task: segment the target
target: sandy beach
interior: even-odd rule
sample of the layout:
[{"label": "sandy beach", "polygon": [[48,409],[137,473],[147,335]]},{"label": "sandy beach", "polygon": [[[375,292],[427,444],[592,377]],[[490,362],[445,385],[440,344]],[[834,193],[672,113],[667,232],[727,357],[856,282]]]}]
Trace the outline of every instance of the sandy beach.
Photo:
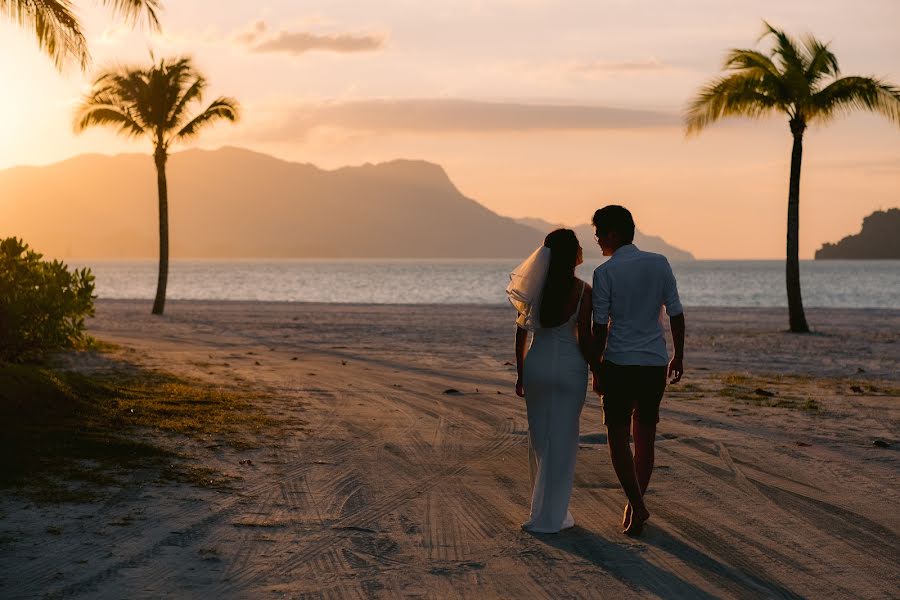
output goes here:
[{"label": "sandy beach", "polygon": [[165,318],[151,317],[148,302],[100,300],[89,333],[117,348],[68,359],[68,366],[90,373],[124,362],[242,391],[278,425],[254,447],[238,450],[208,440],[203,461],[228,479],[229,485],[209,488],[152,482],[109,492],[100,504],[36,505],[11,495],[0,496],[0,595],[6,598],[71,597],[102,598],[246,598],[493,597],[516,598],[887,598],[900,590],[900,310],[808,309],[813,335],[788,335],[786,309],[689,309],[685,379],[666,393],[657,446],[657,468],[646,500],[653,517],[641,539],[624,537],[619,526],[624,498],[610,466],[597,398],[589,394],[581,422],[581,443],[571,510],[578,526],[557,536],[524,534],[518,527],[527,517],[529,492],[524,401],[514,396],[513,319],[510,308],[485,306],[382,306],[233,302],[169,302]]}]

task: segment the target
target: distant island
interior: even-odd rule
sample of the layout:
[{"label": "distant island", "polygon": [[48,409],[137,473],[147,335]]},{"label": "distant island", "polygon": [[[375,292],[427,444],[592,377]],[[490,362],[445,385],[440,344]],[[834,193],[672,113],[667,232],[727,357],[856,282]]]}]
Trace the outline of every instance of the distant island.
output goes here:
[{"label": "distant island", "polygon": [[[309,164],[289,162],[245,149],[227,147],[212,151],[190,150],[173,154],[168,169],[172,258],[520,258],[528,255],[553,226],[543,221],[524,222],[501,216],[461,193],[439,165],[419,160],[402,160],[325,170]],[[82,155],[51,165],[0,170],[0,236],[21,236],[39,251],[56,258],[107,259],[155,258],[158,252],[156,180],[151,156],[128,154],[116,156]],[[647,248],[680,260],[685,256],[656,238]],[[593,251],[592,233],[578,231],[586,250]]]},{"label": "distant island", "polygon": [[864,218],[860,233],[846,237],[834,244],[826,243],[815,254],[815,260],[842,259],[900,259],[900,209],[894,208],[885,211],[877,211]]}]

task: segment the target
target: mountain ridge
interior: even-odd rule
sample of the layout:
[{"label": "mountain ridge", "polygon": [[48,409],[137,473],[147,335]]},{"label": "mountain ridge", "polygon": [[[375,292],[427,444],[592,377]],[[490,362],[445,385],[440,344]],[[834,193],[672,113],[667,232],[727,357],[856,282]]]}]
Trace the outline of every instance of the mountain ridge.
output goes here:
[{"label": "mountain ridge", "polygon": [[[171,254],[172,258],[518,258],[529,254],[546,233],[494,212],[460,192],[441,165],[422,160],[402,159],[326,170],[309,163],[292,162],[250,150],[229,146],[214,150],[191,149],[171,155],[168,166]],[[152,158],[147,155],[133,153],[116,155],[84,154],[51,165],[14,167],[0,171],[0,236],[17,235],[46,255],[61,258],[150,258],[158,255],[156,178]]]},{"label": "mountain ridge", "polygon": [[[575,233],[583,247],[585,256],[595,258],[602,256],[602,251],[595,241],[593,226],[589,223],[573,226],[561,224],[554,224],[540,218],[529,217],[515,220],[520,223],[537,229],[546,233],[557,228],[564,227],[572,229]],[[634,244],[641,250],[663,254],[672,262],[692,261],[696,259],[692,253],[668,244],[661,237],[644,234],[637,227],[635,231]]]}]

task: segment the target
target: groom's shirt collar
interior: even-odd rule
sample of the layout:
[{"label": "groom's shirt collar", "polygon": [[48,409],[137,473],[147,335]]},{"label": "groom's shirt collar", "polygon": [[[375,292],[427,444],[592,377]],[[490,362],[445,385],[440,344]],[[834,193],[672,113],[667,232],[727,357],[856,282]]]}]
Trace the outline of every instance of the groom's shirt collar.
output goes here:
[{"label": "groom's shirt collar", "polygon": [[629,243],[621,246],[614,251],[611,258],[616,256],[628,254],[639,251],[639,249],[633,243]]}]

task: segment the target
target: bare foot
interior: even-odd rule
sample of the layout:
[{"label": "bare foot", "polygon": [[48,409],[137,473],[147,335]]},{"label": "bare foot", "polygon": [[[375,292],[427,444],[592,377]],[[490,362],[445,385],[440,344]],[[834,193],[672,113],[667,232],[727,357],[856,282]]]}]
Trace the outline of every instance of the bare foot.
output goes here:
[{"label": "bare foot", "polygon": [[630,503],[626,503],[623,514],[623,520],[622,524],[623,530],[627,530],[631,523],[633,510]]},{"label": "bare foot", "polygon": [[630,522],[624,531],[626,535],[637,537],[641,535],[643,531],[645,523],[650,517],[649,511],[645,508],[641,511],[633,511],[632,517]]}]

